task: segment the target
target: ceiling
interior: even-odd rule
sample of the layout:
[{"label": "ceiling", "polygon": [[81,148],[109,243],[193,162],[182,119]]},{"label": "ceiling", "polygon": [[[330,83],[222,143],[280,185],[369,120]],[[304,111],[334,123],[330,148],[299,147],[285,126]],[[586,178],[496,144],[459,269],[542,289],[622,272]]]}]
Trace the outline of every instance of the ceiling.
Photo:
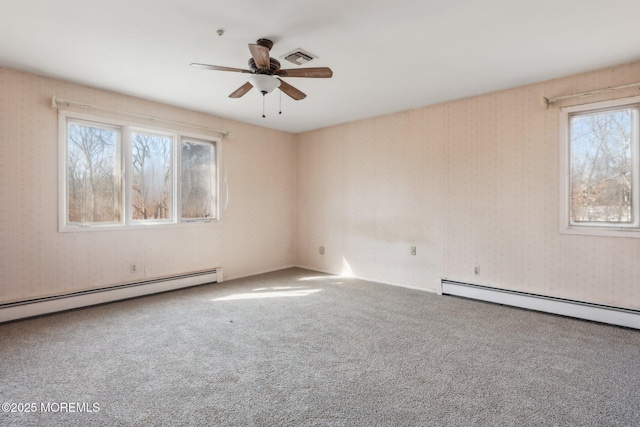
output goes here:
[{"label": "ceiling", "polygon": [[[279,130],[297,133],[347,122],[629,62],[640,60],[640,0],[372,0],[362,1],[334,0],[312,1],[288,0],[112,0],[99,2],[83,0],[2,0],[0,7],[0,66],[13,68],[111,90]],[[335,75],[330,79],[283,78],[309,96],[297,102],[277,91],[264,97],[267,118],[262,118],[262,96],[254,89],[238,100],[227,96],[246,81],[248,74],[203,70],[188,66],[192,61],[245,69],[250,55],[247,45],[265,37],[275,41],[270,55],[282,62],[282,68],[299,68],[279,57],[299,47],[319,57],[303,67],[331,67]],[[282,102],[282,115],[277,113]]]}]

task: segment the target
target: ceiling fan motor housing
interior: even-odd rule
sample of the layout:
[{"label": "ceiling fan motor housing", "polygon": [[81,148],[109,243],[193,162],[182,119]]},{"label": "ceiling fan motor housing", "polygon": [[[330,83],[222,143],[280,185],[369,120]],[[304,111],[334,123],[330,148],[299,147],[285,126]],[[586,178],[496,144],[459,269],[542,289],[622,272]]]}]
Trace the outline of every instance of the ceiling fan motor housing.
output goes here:
[{"label": "ceiling fan motor housing", "polygon": [[270,51],[273,46],[273,41],[266,39],[262,38],[257,40],[256,44],[265,47]]},{"label": "ceiling fan motor housing", "polygon": [[270,66],[269,69],[264,69],[257,67],[254,59],[250,58],[248,62],[249,69],[254,73],[259,74],[265,74],[272,75],[279,70],[280,70],[281,66],[280,62],[276,59],[272,58],[269,58],[270,62]]}]

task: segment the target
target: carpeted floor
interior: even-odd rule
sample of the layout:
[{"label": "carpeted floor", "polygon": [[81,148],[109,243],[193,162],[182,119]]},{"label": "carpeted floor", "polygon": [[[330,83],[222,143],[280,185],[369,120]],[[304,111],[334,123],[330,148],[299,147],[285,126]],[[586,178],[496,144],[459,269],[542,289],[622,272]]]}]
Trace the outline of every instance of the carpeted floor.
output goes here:
[{"label": "carpeted floor", "polygon": [[199,426],[421,426],[428,425],[457,426],[640,426],[640,331],[621,328],[491,304],[295,269],[0,325],[0,403],[9,403],[0,414],[0,425]]}]

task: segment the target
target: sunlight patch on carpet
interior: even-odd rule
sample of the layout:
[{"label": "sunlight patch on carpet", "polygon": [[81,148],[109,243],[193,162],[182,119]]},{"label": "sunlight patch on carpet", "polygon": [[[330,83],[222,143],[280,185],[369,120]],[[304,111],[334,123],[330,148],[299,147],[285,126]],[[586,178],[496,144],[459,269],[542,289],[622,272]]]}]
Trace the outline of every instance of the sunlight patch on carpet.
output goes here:
[{"label": "sunlight patch on carpet", "polygon": [[307,296],[314,293],[321,291],[321,289],[299,289],[297,290],[271,291],[250,292],[250,293],[235,294],[215,299],[212,301],[224,301],[239,300],[258,299],[269,298],[292,297],[298,297]]}]

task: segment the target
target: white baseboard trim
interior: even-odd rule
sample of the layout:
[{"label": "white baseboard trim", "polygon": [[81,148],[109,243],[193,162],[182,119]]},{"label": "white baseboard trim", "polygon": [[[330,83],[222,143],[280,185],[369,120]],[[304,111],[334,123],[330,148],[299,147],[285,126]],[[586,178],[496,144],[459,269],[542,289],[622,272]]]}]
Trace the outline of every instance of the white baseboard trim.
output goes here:
[{"label": "white baseboard trim", "polygon": [[453,281],[446,279],[442,279],[438,292],[440,294],[451,295],[490,302],[544,312],[588,320],[636,329],[640,329],[640,311],[636,310],[571,300],[490,287]]},{"label": "white baseboard trim", "polygon": [[168,291],[215,282],[222,282],[222,268],[217,268],[184,274],[106,287],[46,297],[0,304],[0,323],[15,320],[79,308]]}]

